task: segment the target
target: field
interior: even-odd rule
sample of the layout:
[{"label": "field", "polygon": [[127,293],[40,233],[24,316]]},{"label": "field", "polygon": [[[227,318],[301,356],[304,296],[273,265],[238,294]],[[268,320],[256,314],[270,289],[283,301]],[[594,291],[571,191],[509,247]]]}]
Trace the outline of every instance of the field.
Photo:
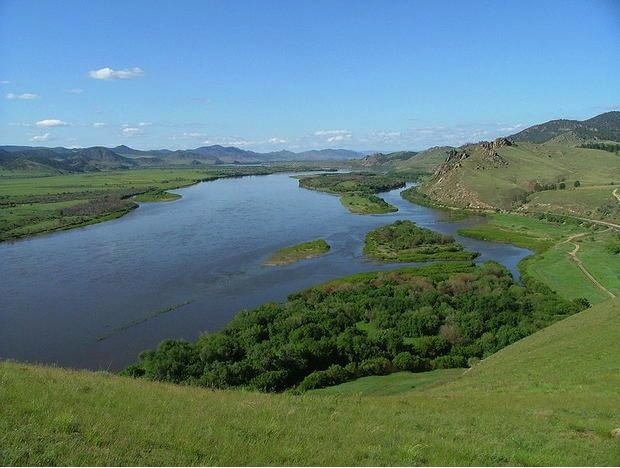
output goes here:
[{"label": "field", "polygon": [[[598,303],[620,294],[619,284],[620,270],[620,256],[611,252],[607,246],[613,239],[613,235],[607,228],[571,220],[552,222],[542,219],[514,214],[491,214],[487,223],[459,230],[460,234],[479,239],[510,243],[533,250],[537,254],[523,260],[519,266],[523,276],[541,282],[567,299],[586,298],[591,303]],[[593,282],[579,266],[579,262],[571,255],[578,244],[579,248],[575,255],[581,262],[583,268],[593,276],[600,286]]]},{"label": "field", "polygon": [[273,253],[270,257],[264,264],[268,266],[277,266],[289,264],[305,259],[307,259],[323,255],[330,250],[329,244],[323,239],[316,240],[302,243],[296,245],[283,248]]},{"label": "field", "polygon": [[472,465],[617,465],[620,461],[620,440],[610,433],[619,426],[620,386],[615,345],[620,339],[620,299],[604,303],[555,324],[496,353],[450,383],[390,396],[271,395],[240,391],[217,391],[125,378],[104,373],[65,370],[5,362],[0,365],[0,448],[0,463],[7,465],[128,465]]}]

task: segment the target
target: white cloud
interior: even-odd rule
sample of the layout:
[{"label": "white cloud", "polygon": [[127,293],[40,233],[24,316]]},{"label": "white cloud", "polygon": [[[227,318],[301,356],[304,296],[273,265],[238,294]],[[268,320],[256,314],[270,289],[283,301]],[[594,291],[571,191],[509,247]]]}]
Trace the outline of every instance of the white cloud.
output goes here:
[{"label": "white cloud", "polygon": [[348,130],[320,130],[313,133],[317,136],[328,136],[347,135],[351,135],[351,132]]},{"label": "white cloud", "polygon": [[135,127],[126,127],[122,129],[122,131],[123,135],[129,137],[137,136],[141,134],[141,130],[139,128]]},{"label": "white cloud", "polygon": [[144,72],[140,67],[134,67],[129,69],[119,70],[115,70],[109,67],[105,67],[103,68],[89,71],[88,76],[94,79],[104,80],[123,79],[129,79],[138,77],[143,76]]},{"label": "white cloud", "polygon": [[65,122],[61,120],[57,119],[45,119],[43,120],[35,122],[38,127],[55,127],[65,126],[69,125]]},{"label": "white cloud", "polygon": [[275,137],[274,137],[267,139],[267,143],[274,144],[283,144],[287,142],[287,140]]},{"label": "white cloud", "polygon": [[140,127],[147,127],[152,125],[152,123],[150,122],[141,122],[137,125]]},{"label": "white cloud", "polygon": [[174,140],[183,140],[200,139],[205,138],[207,135],[203,133],[197,132],[184,132],[181,134],[172,136],[171,139]]},{"label": "white cloud", "polygon": [[347,141],[351,140],[352,136],[352,132],[348,130],[336,129],[338,130],[319,130],[314,133],[315,136],[324,137],[326,142],[331,143]]},{"label": "white cloud", "polygon": [[66,90],[67,93],[74,94],[81,94],[83,93],[83,89],[79,88],[73,88]]},{"label": "white cloud", "polygon": [[102,128],[107,126],[107,124],[102,122],[96,122],[91,125],[95,128]]},{"label": "white cloud", "polygon": [[0,85],[6,85],[11,83],[11,81],[7,80],[0,80]]},{"label": "white cloud", "polygon": [[347,141],[351,139],[351,135],[349,134],[343,134],[341,135],[335,135],[328,138],[327,137],[327,142],[331,143],[338,142]]},{"label": "white cloud", "polygon": [[21,94],[7,93],[5,97],[10,100],[34,100],[39,98],[40,96],[36,94],[32,93],[25,93]]},{"label": "white cloud", "polygon": [[49,133],[45,133],[41,135],[37,135],[30,138],[30,141],[37,142],[45,142],[50,140],[53,138],[51,134]]}]

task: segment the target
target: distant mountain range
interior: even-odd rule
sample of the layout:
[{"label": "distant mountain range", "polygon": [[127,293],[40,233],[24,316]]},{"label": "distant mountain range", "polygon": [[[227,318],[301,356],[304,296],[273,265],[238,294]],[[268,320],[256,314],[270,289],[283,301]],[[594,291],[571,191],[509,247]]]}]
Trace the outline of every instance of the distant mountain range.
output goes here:
[{"label": "distant mountain range", "polygon": [[53,147],[55,148],[6,145],[0,147],[0,167],[17,170],[44,169],[54,172],[83,172],[142,167],[175,166],[195,166],[226,164],[246,164],[288,161],[328,161],[363,158],[365,153],[341,149],[314,150],[296,153],[284,150],[275,152],[261,153],[245,150],[239,148],[216,145],[199,147],[194,149],[173,151],[168,149],[150,150],[139,150],[123,145],[110,148],[103,147],[75,148]]},{"label": "distant mountain range", "polygon": [[564,119],[554,120],[530,127],[508,137],[512,141],[518,142],[520,141],[534,143],[580,144],[590,141],[620,141],[620,111],[611,111],[583,121],[571,120]]},{"label": "distant mountain range", "polygon": [[[224,164],[250,164],[289,161],[320,161],[351,160],[355,166],[383,171],[393,170],[403,172],[423,172],[432,173],[446,158],[452,147],[435,147],[419,152],[401,151],[388,154],[335,149],[311,150],[297,153],[285,150],[263,153],[218,145],[204,146],[192,149],[174,151],[169,149],[139,150],[123,145],[111,148],[101,147],[78,148],[14,146],[0,146],[0,168],[21,170],[42,169],[52,172],[83,172],[144,167],[189,166],[195,167]],[[561,119],[535,125],[506,138],[511,141],[539,144],[559,144],[578,146],[586,143],[611,141],[620,142],[620,111],[611,111],[583,121]]]}]

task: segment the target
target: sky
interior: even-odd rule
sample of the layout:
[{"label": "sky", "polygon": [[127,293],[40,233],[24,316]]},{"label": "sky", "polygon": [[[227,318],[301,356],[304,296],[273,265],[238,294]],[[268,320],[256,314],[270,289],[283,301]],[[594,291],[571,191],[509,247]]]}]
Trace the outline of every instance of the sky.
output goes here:
[{"label": "sky", "polygon": [[0,144],[76,147],[125,144],[139,149],[190,148],[213,144],[229,145],[258,151],[339,148],[362,150],[417,150],[436,145],[457,145],[510,134],[530,125],[557,118],[585,119],[609,110],[620,110],[620,0],[554,1],[353,1],[239,1],[0,0]]}]

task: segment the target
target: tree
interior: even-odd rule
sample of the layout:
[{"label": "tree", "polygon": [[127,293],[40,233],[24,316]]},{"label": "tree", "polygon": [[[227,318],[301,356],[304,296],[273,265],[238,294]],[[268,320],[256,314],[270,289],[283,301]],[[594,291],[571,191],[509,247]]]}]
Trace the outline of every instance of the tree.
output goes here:
[{"label": "tree", "polygon": [[562,190],[566,188],[566,184],[563,182],[562,181],[559,185],[559,189]]},{"label": "tree", "polygon": [[574,187],[580,187],[580,185],[581,185],[579,180],[576,180],[574,183]]}]

